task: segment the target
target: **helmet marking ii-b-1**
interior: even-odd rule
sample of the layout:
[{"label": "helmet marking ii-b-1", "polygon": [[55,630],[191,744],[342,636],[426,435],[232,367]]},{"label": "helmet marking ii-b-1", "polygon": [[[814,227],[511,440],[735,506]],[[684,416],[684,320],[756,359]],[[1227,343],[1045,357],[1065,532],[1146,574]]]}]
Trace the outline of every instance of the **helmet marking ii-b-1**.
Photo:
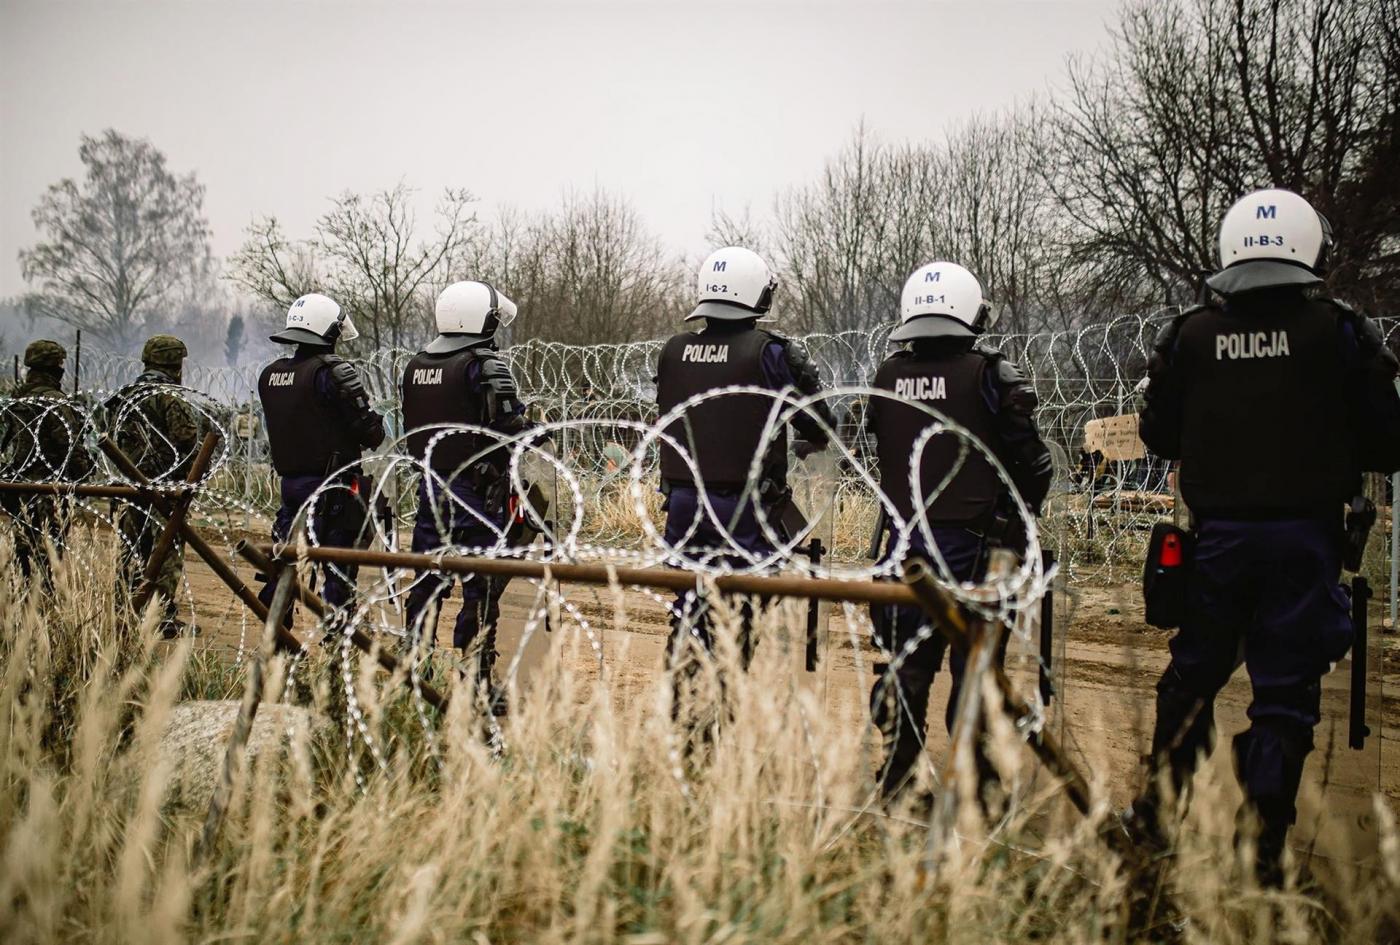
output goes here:
[{"label": "helmet marking ii-b-1", "polygon": [[981,333],[995,322],[996,312],[985,299],[980,283],[972,273],[962,266],[951,262],[933,262],[920,267],[906,280],[901,297],[901,324],[892,331],[889,341],[900,342],[922,338],[945,337],[971,337]]}]

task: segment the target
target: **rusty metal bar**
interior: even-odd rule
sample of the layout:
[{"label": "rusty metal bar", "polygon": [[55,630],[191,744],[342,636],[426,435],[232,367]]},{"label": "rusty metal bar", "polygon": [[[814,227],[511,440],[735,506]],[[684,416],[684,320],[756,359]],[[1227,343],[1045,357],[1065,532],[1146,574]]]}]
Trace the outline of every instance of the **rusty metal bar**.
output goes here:
[{"label": "rusty metal bar", "polygon": [[[282,567],[294,563],[294,556],[284,556],[273,562],[261,549],[243,539],[235,544],[235,551],[269,579]],[[352,644],[367,654],[373,653],[379,665],[389,673],[397,673],[402,667],[396,657],[382,648],[375,649],[373,640],[361,630],[353,627],[350,637]],[[293,573],[290,581],[301,602],[320,618],[326,619],[333,611],[321,598],[299,581]],[[450,700],[450,693],[445,694],[420,679],[416,688],[429,704],[441,711],[445,711]],[[405,685],[413,686],[412,680],[405,674]]]},{"label": "rusty metal bar", "polygon": [[[694,589],[698,577],[690,571],[656,568],[612,567],[607,565],[533,561],[520,559],[449,556],[341,548],[311,547],[302,552],[310,561],[468,575],[477,574],[515,578],[551,579],[566,582],[606,585],[614,583],[677,591]],[[919,606],[920,601],[911,589],[893,582],[859,581],[781,576],[728,574],[717,577],[715,583],[720,592],[766,596],[784,596],[862,604]],[[279,551],[267,544],[257,549],[267,557],[295,558],[298,553],[289,548]]]},{"label": "rusty metal bar", "polygon": [[185,484],[189,489],[171,502],[172,513],[165,521],[162,531],[153,547],[132,601],[132,608],[138,615],[142,612],[154,593],[156,580],[165,561],[173,549],[177,537],[184,523],[194,497],[192,489],[202,478],[211,460],[220,438],[216,432],[211,430],[206,435],[188,473]]}]

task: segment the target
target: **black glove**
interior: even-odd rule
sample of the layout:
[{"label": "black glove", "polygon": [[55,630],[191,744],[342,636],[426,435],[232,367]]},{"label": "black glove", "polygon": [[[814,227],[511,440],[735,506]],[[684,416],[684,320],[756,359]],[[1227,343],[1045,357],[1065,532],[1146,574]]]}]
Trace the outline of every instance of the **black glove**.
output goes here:
[{"label": "black glove", "polygon": [[795,456],[799,461],[804,460],[814,453],[819,452],[826,449],[828,444],[824,443],[817,443],[810,440],[800,439],[796,439],[793,446]]}]

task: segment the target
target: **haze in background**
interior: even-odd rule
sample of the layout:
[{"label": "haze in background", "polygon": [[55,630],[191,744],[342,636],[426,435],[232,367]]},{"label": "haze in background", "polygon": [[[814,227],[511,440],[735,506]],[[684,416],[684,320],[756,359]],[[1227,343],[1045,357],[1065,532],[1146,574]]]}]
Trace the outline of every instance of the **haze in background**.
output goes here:
[{"label": "haze in background", "polygon": [[482,198],[483,212],[503,202],[531,209],[554,206],[563,190],[600,185],[631,198],[648,224],[680,252],[699,256],[712,209],[764,211],[776,192],[814,177],[860,121],[889,140],[932,138],[977,111],[996,110],[1044,89],[1070,52],[1091,50],[1103,40],[1115,0],[995,3],[583,2],[552,3],[222,2],[0,2],[0,299],[23,291],[15,253],[36,238],[28,214],[47,184],[79,172],[78,137],[110,127],[154,141],[178,174],[195,170],[207,188],[206,207],[219,257],[234,251],[251,216],[275,212],[293,235],[305,235],[333,192],[385,188],[402,179],[419,188],[424,215],[442,185],[466,186]]}]

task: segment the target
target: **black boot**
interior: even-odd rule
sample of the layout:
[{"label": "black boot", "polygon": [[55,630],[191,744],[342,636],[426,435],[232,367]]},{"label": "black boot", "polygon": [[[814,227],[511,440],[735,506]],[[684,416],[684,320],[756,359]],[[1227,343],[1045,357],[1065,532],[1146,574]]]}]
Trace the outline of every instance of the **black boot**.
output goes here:
[{"label": "black boot", "polygon": [[1261,887],[1278,889],[1284,885],[1284,860],[1288,832],[1295,818],[1294,805],[1277,798],[1246,799],[1236,815],[1236,849],[1248,837],[1253,839],[1255,847],[1254,876]]},{"label": "black boot", "polygon": [[508,715],[509,708],[507,687],[503,684],[498,684],[494,677],[494,667],[499,655],[492,645],[495,640],[487,640],[478,656],[478,667],[477,686],[478,698],[485,700],[491,714],[496,717],[504,717]]}]

